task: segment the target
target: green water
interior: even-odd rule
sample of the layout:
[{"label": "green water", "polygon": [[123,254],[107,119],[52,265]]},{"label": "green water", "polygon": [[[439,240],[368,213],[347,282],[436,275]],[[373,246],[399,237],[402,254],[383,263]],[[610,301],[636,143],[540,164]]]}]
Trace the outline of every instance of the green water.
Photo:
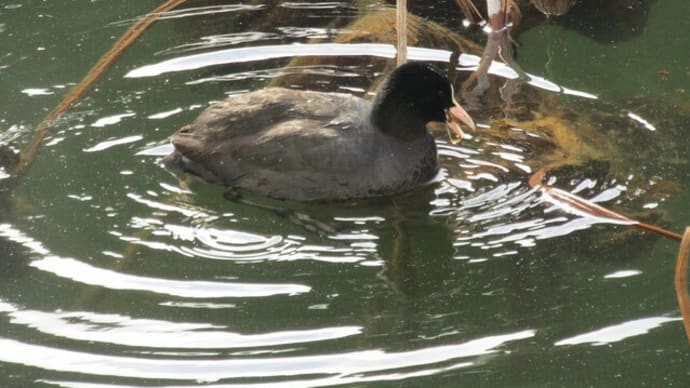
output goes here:
[{"label": "green water", "polygon": [[[457,147],[438,136],[444,176],[432,187],[397,197],[335,204],[305,204],[273,201],[246,194],[241,201],[223,199],[223,189],[209,184],[182,184],[182,175],[157,165],[168,135],[192,119],[211,101],[264,85],[290,58],[268,58],[278,46],[319,38],[329,43],[341,31],[331,19],[355,20],[362,12],[346,3],[279,3],[284,17],[270,18],[272,7],[190,1],[187,11],[161,20],[130,48],[90,93],[59,122],[15,191],[6,190],[0,233],[0,387],[50,386],[73,387],[119,386],[126,387],[245,386],[538,387],[687,386],[690,382],[690,349],[681,322],[672,281],[678,243],[642,233],[619,234],[624,228],[559,211],[528,187],[526,166],[533,150],[478,133]],[[569,16],[536,22],[518,36],[518,63],[529,73],[599,99],[553,94],[557,101],[580,118],[610,117],[593,125],[620,147],[614,175],[587,168],[559,171],[553,183],[629,215],[654,210],[671,230],[680,231],[690,222],[687,114],[690,110],[690,6],[686,0],[663,0],[640,5],[646,11],[615,35],[602,26],[601,14],[590,20]],[[34,128],[136,18],[154,8],[158,2],[64,1],[43,2],[19,0],[0,5],[0,122],[3,140],[21,148],[30,141]],[[314,67],[304,81],[325,90],[361,93],[387,61],[377,49],[363,49],[359,66]],[[188,64],[193,55],[240,48],[255,49],[252,61],[230,50],[219,63],[204,62],[201,67],[139,78],[125,76],[135,70],[176,58]],[[460,32],[453,1],[426,8],[410,4],[414,12]],[[656,196],[659,181],[675,188]],[[482,125],[489,120],[480,110],[472,113]],[[376,8],[382,5],[371,0],[358,5]]]}]

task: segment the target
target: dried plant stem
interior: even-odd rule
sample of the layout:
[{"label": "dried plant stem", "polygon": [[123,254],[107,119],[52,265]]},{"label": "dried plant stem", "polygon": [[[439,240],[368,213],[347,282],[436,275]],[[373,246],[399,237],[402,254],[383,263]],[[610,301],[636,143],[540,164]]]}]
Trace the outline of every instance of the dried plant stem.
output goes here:
[{"label": "dried plant stem", "polygon": [[465,17],[470,21],[477,22],[483,19],[480,11],[476,7],[470,0],[456,0],[456,3]]},{"label": "dried plant stem", "polygon": [[678,241],[682,241],[682,236],[679,234],[662,228],[655,225],[639,222],[633,226],[635,226],[641,229],[653,232],[661,235],[670,239],[673,239]]},{"label": "dried plant stem", "polygon": [[397,40],[396,48],[397,50],[396,61],[397,67],[405,63],[407,59],[407,0],[397,0],[396,5],[396,26]]},{"label": "dried plant stem", "polygon": [[565,191],[541,183],[545,173],[544,169],[539,169],[529,180],[529,185],[552,199],[552,203],[566,210],[575,210],[595,217],[607,219],[660,234],[665,237],[681,241],[676,264],[674,280],[675,289],[686,335],[690,343],[690,296],[688,292],[688,281],[687,277],[688,259],[690,252],[690,227],[686,228],[683,236],[657,226],[640,222],[612,211]]},{"label": "dried plant stem", "polygon": [[557,188],[542,184],[542,180],[545,173],[544,169],[540,169],[532,175],[529,181],[529,185],[533,188],[540,190],[554,200],[553,203],[558,206],[567,210],[574,210],[594,217],[608,219],[615,222],[637,227],[641,229],[657,233],[665,237],[679,241],[683,238],[681,235],[657,226],[641,222],[615,212],[568,192]]},{"label": "dried plant stem", "polygon": [[44,140],[49,134],[56,121],[88,92],[95,83],[113,64],[118,57],[130,46],[157,20],[161,13],[174,9],[188,0],[168,0],[136,22],[111,48],[90,70],[85,76],[38,125],[30,143],[21,153],[19,162],[12,172],[12,184],[16,185],[19,178],[26,172],[36,156]]},{"label": "dried plant stem", "polygon": [[679,250],[675,272],[674,283],[684,327],[689,343],[690,341],[690,297],[688,293],[687,271],[688,267],[688,257],[690,254],[690,227],[687,227],[683,235]]},{"label": "dried plant stem", "polygon": [[486,0],[488,20],[489,25],[494,33],[503,30],[505,26],[505,19],[506,15],[505,8],[502,3],[502,0]]},{"label": "dried plant stem", "polygon": [[[169,11],[185,3],[188,0],[168,0],[135,23],[118,39],[112,47],[90,70],[86,75],[39,124],[29,145],[22,151],[19,162],[12,172],[12,185],[16,185],[19,179],[26,172],[36,156],[44,140],[49,134],[52,127],[59,118],[80,100],[112,65],[118,57],[142,35],[159,17],[161,13]],[[98,287],[88,287],[74,305],[80,308],[93,302],[103,293],[103,289]],[[130,243],[125,250],[122,258],[118,263],[115,270],[124,268],[129,265],[138,252],[140,246]],[[144,230],[137,237],[141,239],[146,239],[151,232]]]},{"label": "dried plant stem", "polygon": [[688,294],[687,278],[688,258],[690,254],[690,227],[687,227],[683,236],[679,250],[675,272],[675,288],[686,334],[690,343],[690,297]]}]

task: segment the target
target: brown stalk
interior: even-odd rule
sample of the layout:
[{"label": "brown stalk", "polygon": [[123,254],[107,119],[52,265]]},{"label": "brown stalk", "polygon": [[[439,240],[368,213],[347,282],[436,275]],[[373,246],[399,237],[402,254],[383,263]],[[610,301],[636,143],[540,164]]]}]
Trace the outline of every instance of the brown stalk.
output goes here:
[{"label": "brown stalk", "polygon": [[142,35],[159,17],[161,13],[174,9],[188,0],[168,0],[133,24],[110,49],[90,70],[85,76],[38,125],[31,141],[25,149],[21,152],[19,161],[12,172],[12,184],[16,185],[19,178],[26,172],[36,156],[45,138],[49,135],[52,128],[58,119],[81,99],[112,65],[118,57]]},{"label": "brown stalk", "polygon": [[488,23],[493,33],[496,33],[503,30],[505,26],[506,20],[506,14],[505,3],[501,0],[486,0],[487,8]]},{"label": "brown stalk", "polygon": [[690,252],[690,227],[686,228],[683,236],[657,226],[640,222],[602,207],[563,190],[545,185],[541,183],[545,173],[544,169],[540,169],[529,178],[529,185],[556,200],[555,204],[564,207],[568,206],[596,217],[606,218],[615,221],[622,221],[631,226],[635,226],[644,230],[655,232],[669,238],[681,241],[675,268],[674,283],[676,293],[686,335],[690,344],[690,295],[688,291],[688,281],[687,277],[688,259]]},{"label": "brown stalk", "polygon": [[690,227],[687,227],[683,235],[679,250],[675,271],[674,282],[680,310],[686,335],[690,343],[690,296],[688,293],[687,279],[688,257],[690,253]]},{"label": "brown stalk", "polygon": [[577,196],[564,190],[549,186],[541,183],[545,173],[544,169],[540,169],[530,177],[529,182],[530,187],[541,191],[557,201],[556,205],[560,205],[563,207],[568,206],[595,217],[603,218],[624,223],[645,230],[660,234],[668,238],[680,241],[682,237],[681,235],[657,226],[641,222],[620,214]]},{"label": "brown stalk", "polygon": [[[56,121],[82,98],[113,64],[118,57],[130,46],[160,17],[161,13],[169,11],[185,3],[188,0],[168,0],[135,23],[120,37],[106,54],[102,56],[83,78],[38,125],[31,142],[21,153],[19,162],[12,172],[11,184],[16,185],[21,177],[28,169],[35,158],[43,142],[50,132]],[[92,302],[104,291],[100,288],[90,286],[76,303],[78,307]],[[137,254],[138,246],[129,243],[123,255],[123,259],[119,261],[116,269],[121,269],[127,266]],[[150,232],[144,230],[138,237],[145,238]]]},{"label": "brown stalk", "polygon": [[396,47],[397,51],[396,56],[396,65],[399,66],[405,63],[407,59],[407,0],[397,0],[396,5],[396,26],[397,40]]},{"label": "brown stalk", "polygon": [[473,22],[477,22],[482,20],[482,16],[480,11],[476,7],[470,0],[456,0],[456,3],[466,18]]}]

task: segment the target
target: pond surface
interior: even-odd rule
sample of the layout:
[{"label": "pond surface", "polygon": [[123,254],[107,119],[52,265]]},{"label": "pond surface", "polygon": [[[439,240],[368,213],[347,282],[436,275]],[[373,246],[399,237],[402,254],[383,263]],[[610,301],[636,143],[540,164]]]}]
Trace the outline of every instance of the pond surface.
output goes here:
[{"label": "pond surface", "polygon": [[[194,182],[157,164],[173,131],[192,120],[208,103],[296,75],[290,86],[365,95],[392,59],[393,47],[378,41],[350,45],[336,40],[358,17],[386,6],[376,2],[193,2],[159,20],[55,126],[32,166],[13,191],[6,189],[0,240],[0,386],[118,387],[249,386],[487,386],[689,386],[690,350],[680,319],[672,281],[678,243],[558,209],[526,184],[539,158],[538,149],[495,135],[496,107],[482,99],[472,113],[482,128],[456,146],[439,133],[438,144],[443,170],[437,183],[416,192],[374,200],[311,204],[274,201],[248,194],[225,200],[221,186]],[[549,99],[570,112],[573,123],[586,120],[617,153],[584,160],[548,176],[550,183],[628,215],[645,217],[678,232],[690,223],[689,129],[690,125],[690,4],[685,0],[634,1],[624,24],[574,7],[567,16],[545,20],[532,10],[519,37],[518,62],[535,80],[522,86],[526,105]],[[0,121],[3,141],[20,149],[30,141],[34,128],[134,21],[159,4],[152,1],[15,1],[0,5]],[[452,0],[425,7],[410,3],[414,13],[484,43],[476,27],[465,32]],[[335,54],[354,58],[346,64],[294,64],[292,55],[308,58]],[[448,48],[410,49],[411,59],[435,59],[443,68]],[[478,57],[463,53],[459,69],[466,77]],[[531,129],[514,126],[511,130],[529,139]]]}]

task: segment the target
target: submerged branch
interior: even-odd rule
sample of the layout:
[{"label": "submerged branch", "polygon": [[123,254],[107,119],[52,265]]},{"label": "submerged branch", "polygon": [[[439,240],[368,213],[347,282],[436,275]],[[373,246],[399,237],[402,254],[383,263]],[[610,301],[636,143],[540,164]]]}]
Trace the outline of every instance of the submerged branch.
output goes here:
[{"label": "submerged branch", "polygon": [[161,13],[174,9],[188,0],[168,0],[132,25],[115,43],[112,47],[90,70],[85,76],[38,125],[31,141],[27,147],[21,152],[19,162],[11,173],[12,177],[11,184],[16,185],[19,178],[26,172],[36,156],[45,138],[49,135],[52,128],[58,119],[81,99],[113,64],[117,58],[143,34],[159,17]]}]

